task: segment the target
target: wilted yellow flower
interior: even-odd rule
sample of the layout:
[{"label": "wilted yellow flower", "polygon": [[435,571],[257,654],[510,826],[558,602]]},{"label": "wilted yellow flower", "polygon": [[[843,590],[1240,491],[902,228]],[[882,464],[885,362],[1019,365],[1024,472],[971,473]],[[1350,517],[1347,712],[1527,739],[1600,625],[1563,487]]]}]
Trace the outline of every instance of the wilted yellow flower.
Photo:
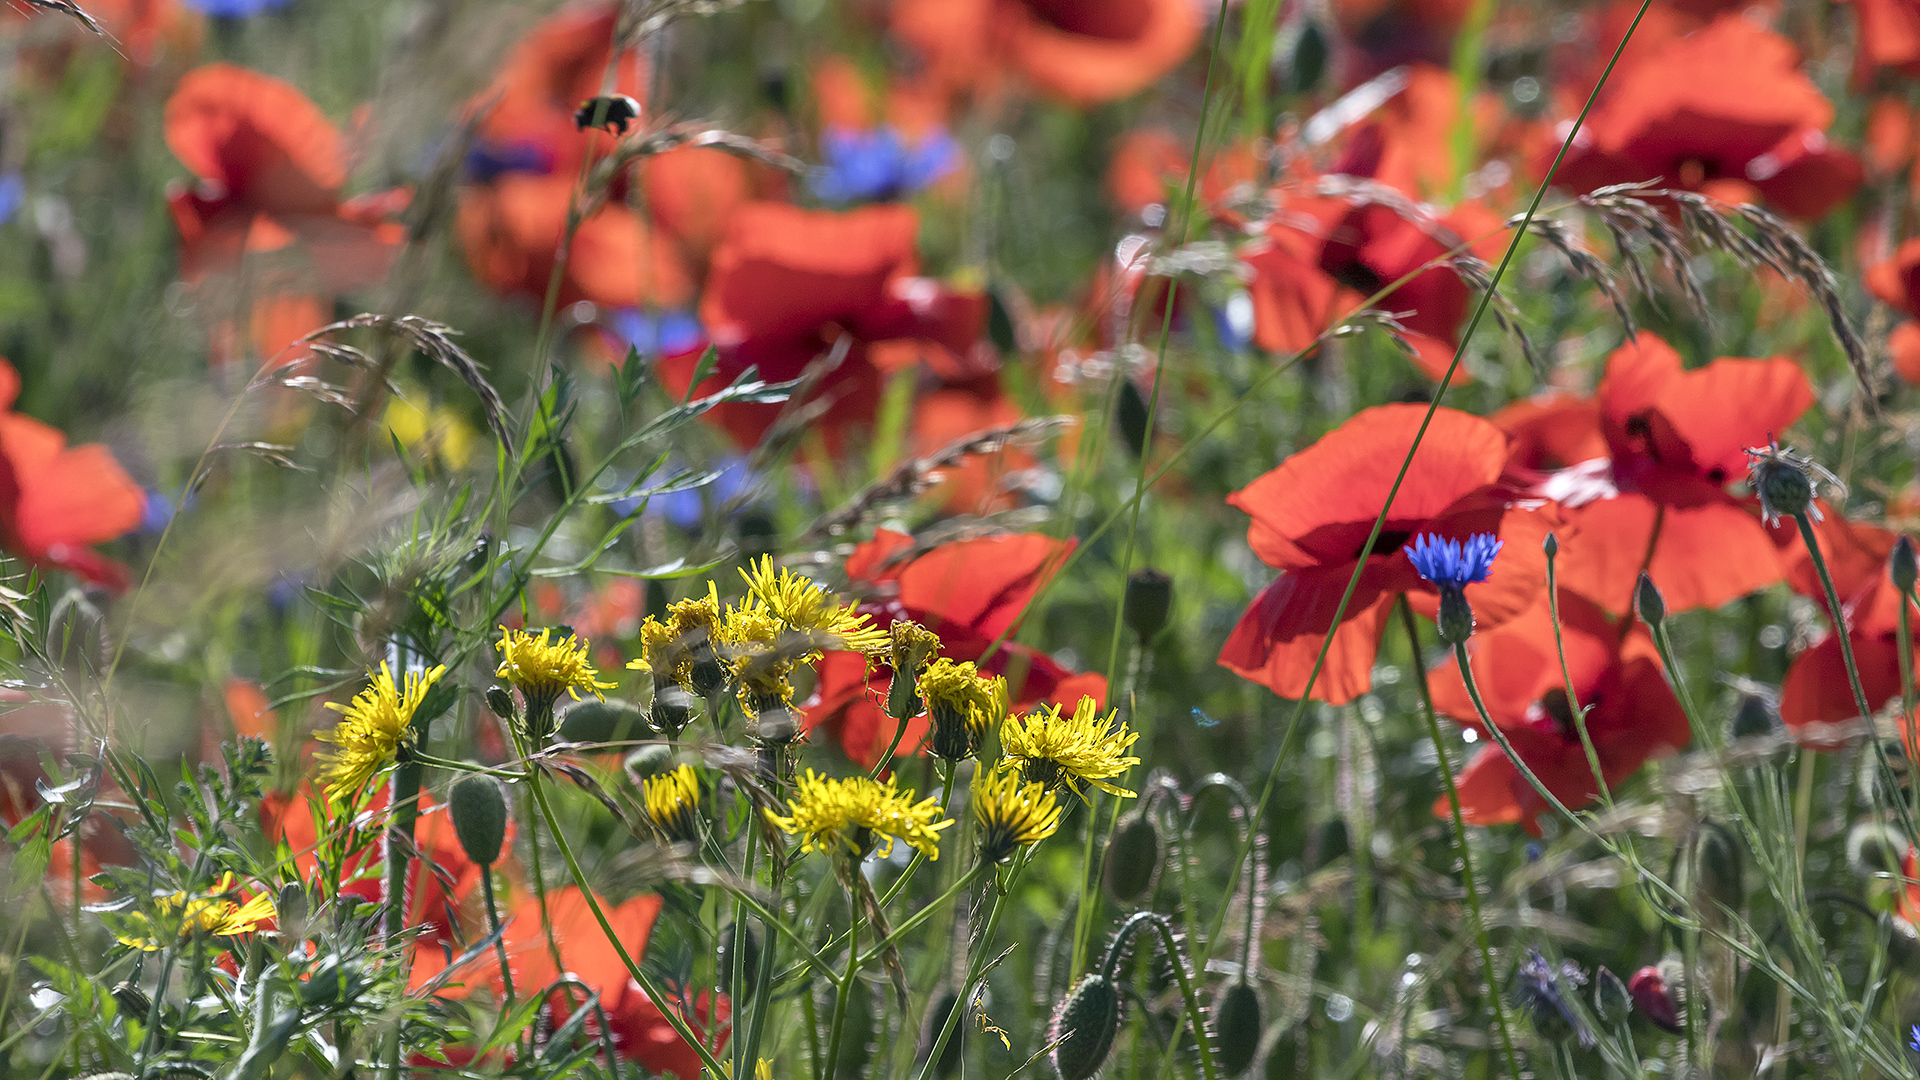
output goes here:
[{"label": "wilted yellow flower", "polygon": [[1133,797],[1135,793],[1113,785],[1106,779],[1123,773],[1140,759],[1125,754],[1139,736],[1123,723],[1113,727],[1114,711],[1100,718],[1092,697],[1081,697],[1070,719],[1062,716],[1058,705],[1048,705],[1024,718],[1009,718],[1002,727],[1003,768],[1018,768],[1027,781],[1067,787],[1080,794],[1082,782],[1117,796]]},{"label": "wilted yellow flower", "polygon": [[895,839],[901,840],[932,859],[938,859],[938,832],[954,824],[950,819],[936,821],[941,812],[933,797],[914,804],[911,792],[900,793],[893,777],[882,783],[864,776],[833,780],[808,769],[797,785],[795,797],[789,800],[790,817],[769,814],[769,820],[790,834],[805,834],[802,851],[817,850],[861,858],[878,843],[880,856],[890,855]]},{"label": "wilted yellow flower", "polygon": [[1058,827],[1062,812],[1052,788],[1040,783],[1028,783],[1009,770],[983,770],[976,774],[972,789],[972,810],[982,829],[981,856],[987,863],[999,863],[1012,856],[1019,848],[1032,845],[1054,834]]},{"label": "wilted yellow flower", "polygon": [[671,842],[696,842],[698,838],[698,811],[699,789],[697,775],[690,765],[682,765],[673,770],[646,780],[643,786],[643,804],[649,824],[662,839]]},{"label": "wilted yellow flower", "polygon": [[198,934],[219,937],[229,937],[252,932],[263,922],[274,917],[275,909],[271,896],[263,892],[240,904],[230,898],[235,889],[233,875],[227,872],[211,895],[191,897],[183,891],[155,898],[156,918],[135,912],[127,917],[135,929],[116,935],[120,943],[146,951],[158,951],[172,942]]},{"label": "wilted yellow flower", "polygon": [[918,685],[927,702],[930,719],[929,751],[947,761],[958,761],[973,755],[986,731],[1005,717],[1007,706],[1007,690],[1005,677],[981,675],[973,663],[941,658],[932,662],[919,677]]},{"label": "wilted yellow flower", "polygon": [[764,556],[750,571],[741,571],[750,595],[764,604],[774,617],[796,631],[813,631],[837,636],[845,649],[879,657],[889,651],[892,639],[888,632],[872,626],[868,615],[859,614],[853,606],[836,604],[831,594],[818,584],[783,567],[776,570],[770,556]]},{"label": "wilted yellow flower", "polygon": [[429,689],[446,671],[441,665],[425,672],[407,672],[403,684],[397,686],[385,661],[377,673],[370,673],[370,684],[348,704],[328,703],[327,707],[344,714],[333,730],[316,735],[319,740],[333,744],[336,749],[322,757],[321,779],[330,801],[343,804],[359,794],[371,778],[390,760],[407,734],[412,717]]}]

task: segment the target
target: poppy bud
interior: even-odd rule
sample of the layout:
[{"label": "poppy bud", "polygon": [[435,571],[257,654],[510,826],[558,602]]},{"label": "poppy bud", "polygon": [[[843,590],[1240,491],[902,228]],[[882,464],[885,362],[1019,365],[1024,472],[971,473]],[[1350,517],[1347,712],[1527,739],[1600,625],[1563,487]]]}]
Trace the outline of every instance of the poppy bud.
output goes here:
[{"label": "poppy bud", "polygon": [[1738,911],[1744,899],[1743,878],[1743,854],[1737,842],[1728,830],[1718,824],[1707,822],[1696,835],[1693,850],[1693,877],[1696,900],[1711,911],[1718,905]]},{"label": "poppy bud", "polygon": [[1893,829],[1883,823],[1865,822],[1852,827],[1848,835],[1846,845],[1848,863],[1857,873],[1868,876],[1881,875],[1900,875],[1907,846]]},{"label": "poppy bud", "polygon": [[1113,838],[1107,847],[1103,868],[1104,883],[1110,896],[1122,903],[1130,903],[1146,893],[1159,869],[1161,862],[1161,840],[1157,825],[1151,816],[1136,809],[1122,816],[1116,826]]},{"label": "poppy bud", "polygon": [[630,124],[637,120],[643,111],[641,105],[631,96],[615,94],[592,98],[582,103],[575,112],[576,127],[580,130],[599,128],[625,135]]},{"label": "poppy bud", "polygon": [[123,981],[113,987],[110,993],[121,1011],[137,1018],[144,1024],[152,1009],[152,999],[135,984],[129,981]]},{"label": "poppy bud", "polygon": [[650,710],[650,719],[655,730],[669,737],[676,737],[684,729],[691,718],[695,699],[688,691],[674,684],[667,684],[656,688]]},{"label": "poppy bud", "polygon": [[[941,1033],[946,1029],[949,1017],[959,1005],[960,999],[957,993],[950,989],[941,993],[934,1001],[929,1009],[916,1058],[916,1064],[923,1064]],[[962,1062],[964,1023],[955,1023],[953,1031],[934,1066],[932,1075],[940,1080],[953,1075],[958,1071]]]},{"label": "poppy bud", "polygon": [[497,861],[503,843],[508,816],[506,801],[499,783],[492,777],[476,773],[470,773],[454,783],[449,794],[450,813],[458,841],[469,858],[477,865],[487,867]]},{"label": "poppy bud", "polygon": [[1771,734],[1779,728],[1779,718],[1773,706],[1764,695],[1748,693],[1742,695],[1729,726],[1729,734],[1735,739]]},{"label": "poppy bud", "polygon": [[1061,1005],[1053,1019],[1049,1039],[1054,1045],[1051,1056],[1060,1080],[1089,1080],[1101,1067],[1109,1053],[1121,1022],[1122,1001],[1116,985],[1106,976],[1095,973],[1085,976]]},{"label": "poppy bud", "polygon": [[637,748],[625,758],[624,767],[630,778],[637,782],[669,771],[673,766],[674,751],[672,747],[658,742]]},{"label": "poppy bud", "polygon": [[518,712],[511,694],[505,687],[496,685],[488,688],[485,695],[489,708],[500,718],[511,722],[518,719]]},{"label": "poppy bud", "polygon": [[1807,513],[1812,504],[1814,492],[1807,469],[1793,459],[1789,452],[1770,447],[1764,450],[1749,450],[1750,460],[1749,483],[1761,501],[1764,516],[1770,522],[1784,516],[1798,517]]},{"label": "poppy bud", "polygon": [[1173,595],[1172,582],[1170,576],[1156,569],[1146,568],[1134,572],[1129,576],[1124,596],[1123,617],[1126,624],[1142,643],[1150,641],[1159,635],[1168,623]]},{"label": "poppy bud", "polygon": [[1634,599],[1635,609],[1639,617],[1650,629],[1657,630],[1663,621],[1666,613],[1663,595],[1644,569],[1640,574],[1635,588]]},{"label": "poppy bud", "polygon": [[1903,594],[1911,594],[1915,588],[1916,579],[1920,579],[1920,560],[1917,560],[1914,544],[1910,538],[1903,535],[1897,541],[1889,558],[1889,575],[1896,588]]},{"label": "poppy bud", "polygon": [[1549,532],[1544,539],[1542,546],[1546,559],[1551,560],[1556,559],[1559,546],[1556,534]]},{"label": "poppy bud", "polygon": [[1632,999],[1625,984],[1604,965],[1597,969],[1595,978],[1594,1001],[1596,1015],[1606,1024],[1617,1024],[1631,1015]]},{"label": "poppy bud", "polygon": [[1215,999],[1211,1018],[1218,1069],[1221,1075],[1230,1077],[1238,1075],[1250,1066],[1256,1054],[1262,1031],[1261,1003],[1256,987],[1248,982],[1236,980]]},{"label": "poppy bud", "polygon": [[615,742],[651,734],[645,714],[635,705],[618,699],[603,700],[590,698],[573,704],[562,714],[558,731],[559,739],[566,742],[595,744]]},{"label": "poppy bud", "polygon": [[1628,981],[1629,994],[1636,1006],[1656,1026],[1675,1035],[1685,1031],[1680,1003],[1657,967],[1647,966],[1636,972]]}]

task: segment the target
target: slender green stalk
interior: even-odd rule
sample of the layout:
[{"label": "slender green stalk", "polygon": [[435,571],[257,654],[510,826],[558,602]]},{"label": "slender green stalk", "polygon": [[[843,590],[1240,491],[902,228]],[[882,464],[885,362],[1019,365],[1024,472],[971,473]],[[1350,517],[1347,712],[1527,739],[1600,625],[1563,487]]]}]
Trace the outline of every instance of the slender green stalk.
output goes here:
[{"label": "slender green stalk", "polygon": [[1519,1080],[1523,1074],[1504,1003],[1473,866],[1469,835],[1456,782],[1433,704],[1416,622],[1407,599],[1403,596],[1396,602],[1411,652],[1411,662],[1424,716],[1446,791],[1460,861],[1462,881],[1467,897],[1488,990],[1493,1006],[1497,1027],[1511,1076]]},{"label": "slender green stalk", "polygon": [[[825,1080],[836,1080],[839,1063],[839,1055],[851,993],[859,982],[858,973],[860,969],[859,932],[862,917],[856,904],[849,929],[847,948],[848,952],[847,965],[836,994],[834,1009],[831,1016],[826,1056],[823,1073]],[[847,871],[856,875],[859,871],[856,866]],[[848,882],[848,889],[851,900],[852,885]]]},{"label": "slender green stalk", "polygon": [[[898,879],[892,884],[881,898],[880,903],[883,908],[891,903],[906,887],[923,863],[928,861],[925,852],[916,850],[914,857]],[[955,783],[957,763],[942,762],[941,818],[947,818]]]},{"label": "slender green stalk", "polygon": [[[1596,789],[1604,807],[1611,811],[1613,799],[1586,722],[1587,708],[1582,706],[1573,681],[1565,647],[1564,634],[1559,613],[1556,573],[1557,540],[1546,549],[1546,591],[1549,607],[1549,613],[1568,707],[1596,785]],[[1649,560],[1653,548],[1649,543]],[[1622,623],[1631,622],[1623,618]]]},{"label": "slender green stalk", "polygon": [[1186,1019],[1194,1034],[1204,1080],[1217,1080],[1217,1072],[1208,1031],[1199,1010],[1199,999],[1189,976],[1186,958],[1180,951],[1169,921],[1163,916],[1153,916],[1150,920],[1159,932],[1163,949],[1173,970],[1184,1002]]},{"label": "slender green stalk", "polygon": [[979,862],[959,877],[946,891],[929,903],[922,906],[906,919],[896,926],[861,957],[859,966],[864,967],[877,959],[885,948],[893,944],[946,906],[965,888],[971,885],[986,871],[991,869],[991,864]]},{"label": "slender green stalk", "polygon": [[492,866],[482,867],[481,880],[483,901],[486,912],[489,933],[494,937],[504,991],[504,998],[509,1008],[515,997],[515,989],[511,973],[511,967],[504,943],[492,879]]},{"label": "slender green stalk", "polygon": [[[731,930],[732,944],[729,953],[731,970],[726,973],[733,1001],[737,1003],[747,1002],[746,981],[745,944],[748,932],[746,904],[737,897]],[[745,839],[746,846],[741,877],[744,883],[751,885],[757,859],[759,834],[757,829],[749,828]],[[734,1039],[733,1076],[747,1077],[745,1056],[748,1039]],[[764,1009],[764,999],[755,1003],[756,1007]]]},{"label": "slender green stalk", "polygon": [[630,975],[650,1001],[674,1029],[677,1035],[697,1052],[706,1068],[718,1076],[725,1075],[726,1069],[700,1039],[652,977],[643,970],[631,955],[606,916],[557,820],[543,787],[538,768],[529,762],[526,774],[529,790],[561,853],[567,867],[595,919]]},{"label": "slender green stalk", "polygon": [[1017,858],[1004,879],[997,882],[994,897],[980,941],[980,947],[975,950],[954,1008],[950,1010],[915,1080],[928,1080],[974,996],[985,969],[992,941],[1013,885],[1031,858],[1032,849],[1028,849]]}]

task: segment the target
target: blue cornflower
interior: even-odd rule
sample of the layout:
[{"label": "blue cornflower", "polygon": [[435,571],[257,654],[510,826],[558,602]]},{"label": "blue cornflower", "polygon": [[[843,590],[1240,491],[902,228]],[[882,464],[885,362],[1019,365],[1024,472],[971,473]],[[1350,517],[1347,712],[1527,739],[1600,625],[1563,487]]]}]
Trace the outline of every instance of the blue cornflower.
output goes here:
[{"label": "blue cornflower", "polygon": [[815,194],[826,202],[844,203],[894,200],[925,187],[959,167],[959,146],[945,131],[936,131],[909,145],[895,128],[884,126],[872,129],[828,128],[822,141],[823,166],[814,169],[809,182]]},{"label": "blue cornflower", "polygon": [[673,309],[647,311],[631,308],[622,308],[611,311],[605,321],[607,328],[625,345],[631,346],[645,357],[676,355],[697,350],[704,345],[705,331],[695,315],[688,311]]},{"label": "blue cornflower", "polygon": [[1413,565],[1423,578],[1444,590],[1487,580],[1493,560],[1504,543],[1491,534],[1474,534],[1463,542],[1441,538],[1433,534],[1420,534],[1406,550]]},{"label": "blue cornflower", "polygon": [[1536,1029],[1543,1037],[1556,1041],[1572,1037],[1584,1048],[1593,1048],[1598,1040],[1583,1017],[1571,1004],[1572,993],[1587,982],[1586,976],[1575,962],[1566,959],[1556,966],[1535,949],[1530,949],[1528,958],[1521,964],[1517,974],[1517,995],[1519,1002],[1528,1012]]},{"label": "blue cornflower", "polygon": [[188,6],[196,9],[206,14],[218,17],[241,18],[257,14],[268,9],[285,6],[288,0],[186,0]]},{"label": "blue cornflower", "polygon": [[23,176],[18,173],[0,173],[0,224],[4,224],[13,218],[25,201],[25,188]]},{"label": "blue cornflower", "polygon": [[1463,644],[1471,635],[1474,623],[1472,612],[1464,593],[1465,585],[1487,580],[1493,560],[1504,544],[1492,534],[1473,534],[1463,542],[1439,537],[1433,534],[1420,534],[1405,550],[1416,571],[1425,579],[1438,587],[1440,598],[1437,622],[1442,640],[1449,644]]},{"label": "blue cornflower", "polygon": [[1916,1052],[1920,1052],[1920,1023],[1910,1027],[1908,1047]]}]

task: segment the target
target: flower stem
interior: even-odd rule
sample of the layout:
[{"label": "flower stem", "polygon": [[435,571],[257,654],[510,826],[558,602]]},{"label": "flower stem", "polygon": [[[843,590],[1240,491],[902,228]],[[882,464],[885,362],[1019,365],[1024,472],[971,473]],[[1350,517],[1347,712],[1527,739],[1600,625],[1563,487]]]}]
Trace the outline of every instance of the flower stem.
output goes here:
[{"label": "flower stem", "polygon": [[483,900],[487,916],[489,934],[493,935],[501,972],[505,1001],[510,1005],[516,996],[509,961],[504,943],[492,879],[492,866],[482,867],[481,880]]},{"label": "flower stem", "polygon": [[[859,930],[862,917],[856,905],[851,918],[847,942],[848,956],[846,969],[840,981],[830,1022],[829,1037],[823,1073],[825,1080],[835,1080],[839,1064],[839,1058],[846,1017],[853,988],[859,983],[858,972],[860,968]],[[856,866],[850,872],[859,873]]]},{"label": "flower stem", "polygon": [[1416,623],[1404,594],[1396,601],[1411,651],[1411,660],[1424,716],[1446,790],[1461,868],[1462,882],[1467,896],[1489,996],[1492,1001],[1498,1031],[1511,1075],[1516,1080],[1523,1075],[1503,1000],[1472,861],[1469,836],[1456,781],[1448,759],[1433,704]]},{"label": "flower stem", "polygon": [[[1572,717],[1603,806],[1611,811],[1613,804],[1612,796],[1586,722],[1587,709],[1581,705],[1572,677],[1565,647],[1564,634],[1559,613],[1554,547],[1546,553],[1546,592],[1551,623],[1569,711]],[[1650,540],[1648,560],[1651,560],[1652,544]],[[1623,624],[1630,626],[1632,620],[1622,619]]]},{"label": "flower stem", "polygon": [[915,1080],[928,1080],[936,1064],[942,1057],[945,1049],[973,997],[986,965],[991,943],[1006,905],[1006,900],[1014,883],[1031,858],[1031,848],[1018,856],[1004,879],[996,882],[994,898],[980,940],[980,948],[976,949],[968,969],[968,974],[953,1008],[949,1012]]}]

